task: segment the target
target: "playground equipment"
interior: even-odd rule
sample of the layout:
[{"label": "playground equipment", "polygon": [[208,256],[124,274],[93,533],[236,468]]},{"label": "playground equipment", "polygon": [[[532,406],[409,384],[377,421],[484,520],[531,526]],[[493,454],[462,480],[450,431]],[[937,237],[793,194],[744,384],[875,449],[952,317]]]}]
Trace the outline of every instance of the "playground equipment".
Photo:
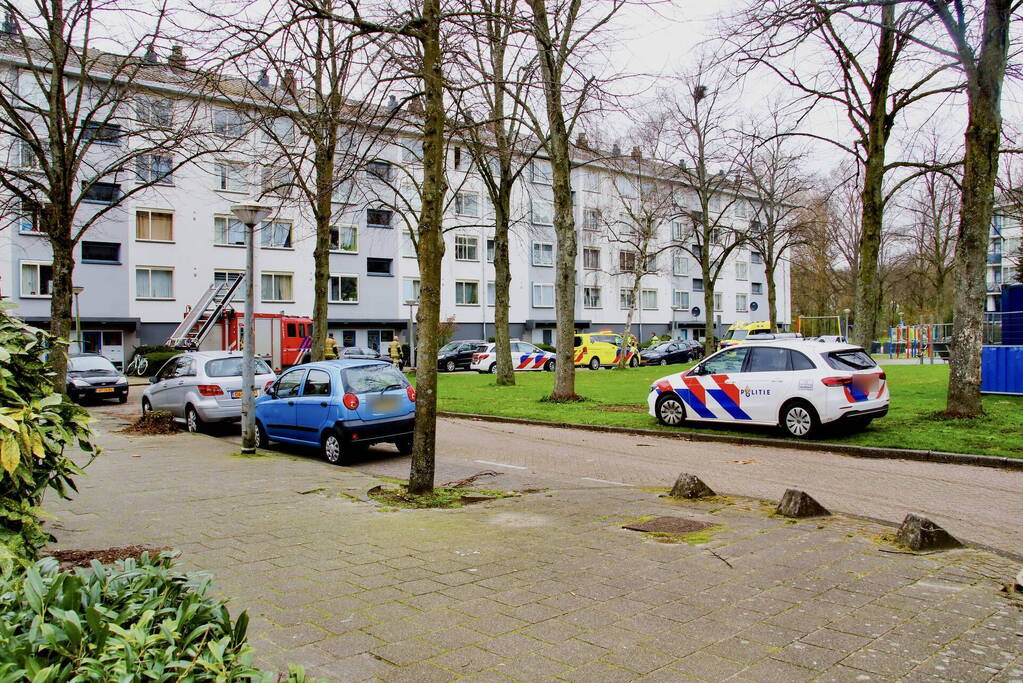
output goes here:
[{"label": "playground equipment", "polygon": [[832,335],[847,337],[847,329],[848,325],[843,325],[842,315],[832,315],[830,316],[798,316],[796,322],[796,332],[802,334],[804,338]]},{"label": "playground equipment", "polygon": [[951,334],[951,324],[926,323],[915,325],[900,324],[889,328],[889,341],[887,345],[887,353],[890,358],[920,358],[922,363],[924,358],[929,358],[932,363],[935,357],[947,359],[948,353],[948,339]]}]

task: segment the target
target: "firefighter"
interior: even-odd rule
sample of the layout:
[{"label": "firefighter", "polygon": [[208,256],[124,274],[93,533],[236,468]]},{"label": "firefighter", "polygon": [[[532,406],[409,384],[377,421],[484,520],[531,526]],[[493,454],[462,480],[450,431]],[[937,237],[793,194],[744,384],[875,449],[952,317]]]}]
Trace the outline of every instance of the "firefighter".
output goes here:
[{"label": "firefighter", "polygon": [[396,367],[401,368],[402,366],[402,350],[400,341],[396,338],[393,337],[388,347],[389,356]]},{"label": "firefighter", "polygon": [[328,360],[338,358],[338,345],[334,337],[333,333],[329,333],[325,344],[324,357]]}]

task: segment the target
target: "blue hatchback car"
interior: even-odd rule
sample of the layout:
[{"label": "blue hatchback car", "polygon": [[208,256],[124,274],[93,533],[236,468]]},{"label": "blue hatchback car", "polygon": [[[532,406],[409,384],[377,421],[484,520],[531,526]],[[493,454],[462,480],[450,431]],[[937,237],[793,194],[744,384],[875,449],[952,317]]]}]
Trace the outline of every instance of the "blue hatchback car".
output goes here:
[{"label": "blue hatchback car", "polygon": [[401,372],[391,363],[364,359],[340,359],[298,365],[282,373],[255,402],[256,446],[265,448],[271,440],[320,447],[327,461],[336,464],[343,464],[352,451],[362,446],[383,442],[393,442],[401,454],[411,454],[415,411],[415,390]]}]

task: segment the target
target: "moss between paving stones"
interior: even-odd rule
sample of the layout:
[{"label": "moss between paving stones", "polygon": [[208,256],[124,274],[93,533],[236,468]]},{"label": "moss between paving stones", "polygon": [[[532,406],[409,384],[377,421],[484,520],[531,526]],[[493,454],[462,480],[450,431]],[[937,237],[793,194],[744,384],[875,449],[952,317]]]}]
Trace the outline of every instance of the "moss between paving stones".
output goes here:
[{"label": "moss between paving stones", "polygon": [[473,502],[482,502],[473,498],[484,497],[488,500],[509,497],[516,494],[496,490],[436,487],[431,494],[421,495],[408,494],[406,487],[402,487],[395,489],[385,489],[376,487],[368,492],[369,497],[377,502],[390,507],[418,509],[437,508],[457,508]]}]

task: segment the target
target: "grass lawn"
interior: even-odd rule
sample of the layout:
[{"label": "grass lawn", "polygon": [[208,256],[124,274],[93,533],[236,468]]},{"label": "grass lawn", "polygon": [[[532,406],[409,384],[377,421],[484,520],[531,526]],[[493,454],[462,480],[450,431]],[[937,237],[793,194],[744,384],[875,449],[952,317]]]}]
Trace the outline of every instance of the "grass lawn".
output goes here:
[{"label": "grass lawn", "polygon": [[[891,396],[891,407],[888,416],[874,421],[867,430],[852,434],[824,430],[820,440],[863,445],[956,452],[1023,458],[1023,398],[992,396],[984,397],[985,415],[977,419],[961,420],[940,420],[933,415],[944,409],[948,372],[948,365],[885,365]],[[439,410],[572,423],[660,429],[672,432],[646,413],[646,398],[652,381],[669,373],[663,367],[643,368],[621,370],[576,371],[576,391],[589,400],[574,404],[541,403],[539,399],[551,391],[554,375],[544,372],[516,373],[516,387],[497,387],[492,375],[459,374],[439,376]],[[684,429],[755,436],[782,437],[780,430],[745,426],[727,429],[703,427],[691,422]],[[688,366],[668,366],[677,373]]]}]

